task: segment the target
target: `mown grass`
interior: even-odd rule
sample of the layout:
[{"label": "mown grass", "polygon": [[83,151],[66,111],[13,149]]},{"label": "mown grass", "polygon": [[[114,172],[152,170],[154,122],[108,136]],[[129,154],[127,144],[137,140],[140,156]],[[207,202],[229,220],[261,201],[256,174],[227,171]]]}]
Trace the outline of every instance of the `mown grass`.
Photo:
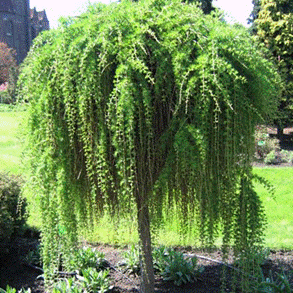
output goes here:
[{"label": "mown grass", "polygon": [[[110,215],[105,214],[100,220],[95,222],[93,230],[89,230],[87,227],[81,231],[81,235],[86,238],[87,241],[94,243],[104,243],[124,245],[131,244],[137,244],[139,239],[137,229],[136,213],[134,212],[132,217],[124,219],[115,219]],[[176,215],[165,214],[164,218],[160,226],[154,230],[152,226],[152,241],[154,245],[158,246],[162,245],[167,246],[189,246],[198,247],[200,246],[199,235],[198,231],[194,225],[187,234],[183,236],[180,232],[181,227]]]},{"label": "mown grass", "polygon": [[[19,138],[19,126],[25,112],[8,111],[8,107],[6,112],[0,112],[0,171],[4,171],[14,173],[12,174],[17,174],[21,173],[20,166],[21,150],[21,146]],[[0,110],[4,110],[2,107]]]},{"label": "mown grass", "polygon": [[[275,192],[274,197],[260,184],[255,184],[256,189],[263,202],[267,216],[268,222],[265,241],[267,247],[278,249],[293,249],[293,168],[254,168],[254,172],[259,176],[263,177],[275,187]],[[25,112],[21,111],[12,111],[8,108],[0,108],[0,171],[6,171],[18,175],[21,171],[20,165],[21,149],[21,145],[18,136],[19,131],[18,127]],[[120,221],[112,221],[111,216],[105,215],[99,222],[95,223],[93,231],[84,230],[83,234],[88,241],[104,243],[121,244],[137,243],[138,239],[136,225],[135,212],[133,218]],[[181,237],[179,231],[180,227],[176,215],[166,215],[162,228],[158,229],[154,236],[154,242],[157,244],[162,244],[170,246],[185,245],[190,245],[195,246],[199,244],[198,239],[198,234],[195,228],[190,231],[187,237]],[[34,194],[26,194],[30,203],[30,216],[28,221],[29,225],[39,228],[41,221]]]},{"label": "mown grass", "polygon": [[[260,183],[255,183],[256,190],[262,200],[267,218],[267,224],[265,232],[265,246],[274,249],[293,249],[293,167],[280,168],[268,167],[263,168],[254,168],[254,173],[266,179],[274,188],[274,195]],[[86,232],[87,239],[93,242],[120,243],[120,244],[135,243],[138,238],[136,230],[135,219],[124,219],[122,224],[112,223],[111,217],[106,216],[98,223],[96,223],[93,233]],[[195,227],[184,237],[180,235],[180,225],[175,215],[165,215],[165,219],[160,227],[154,235],[154,242],[159,245],[163,244],[169,246],[196,246],[200,245],[198,232]],[[218,246],[221,241],[217,241]]]},{"label": "mown grass", "polygon": [[259,184],[256,184],[256,190],[262,199],[267,217],[268,222],[265,241],[267,247],[281,249],[293,249],[293,173],[293,168],[291,167],[285,168],[255,168],[254,172],[258,175],[264,178],[274,186],[275,190],[274,196],[270,195],[266,189]]}]

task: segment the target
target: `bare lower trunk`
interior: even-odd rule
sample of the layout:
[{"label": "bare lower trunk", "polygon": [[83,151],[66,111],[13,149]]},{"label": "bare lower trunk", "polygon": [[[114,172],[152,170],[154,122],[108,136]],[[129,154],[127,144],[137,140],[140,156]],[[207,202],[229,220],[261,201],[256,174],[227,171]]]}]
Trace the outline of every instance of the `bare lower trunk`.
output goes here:
[{"label": "bare lower trunk", "polygon": [[142,202],[144,201],[141,198],[137,204],[138,206],[138,227],[140,246],[140,256],[141,278],[141,288],[140,293],[154,293],[154,275],[152,255],[151,240],[150,229],[149,212],[147,204]]},{"label": "bare lower trunk", "polygon": [[277,126],[277,136],[280,140],[283,136],[284,127],[280,126]]}]

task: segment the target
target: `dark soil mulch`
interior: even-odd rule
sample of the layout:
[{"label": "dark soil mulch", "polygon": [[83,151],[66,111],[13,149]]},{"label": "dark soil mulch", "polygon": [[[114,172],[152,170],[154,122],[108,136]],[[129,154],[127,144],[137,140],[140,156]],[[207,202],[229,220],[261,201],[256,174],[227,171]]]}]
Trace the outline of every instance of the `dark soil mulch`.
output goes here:
[{"label": "dark soil mulch", "polygon": [[37,278],[43,273],[41,271],[31,267],[29,265],[25,259],[29,252],[35,250],[39,242],[37,239],[31,238],[16,238],[12,243],[6,244],[2,244],[0,247],[0,288],[6,289],[7,284],[8,285],[19,290],[22,288],[31,288],[32,292],[39,293],[44,292],[44,285],[42,280]]},{"label": "dark soil mulch", "polygon": [[[31,288],[33,293],[45,293],[43,281],[36,278],[42,273],[35,268],[30,267],[25,259],[25,255],[37,246],[38,241],[30,238],[18,238],[9,247],[1,248],[0,269],[0,288],[6,288],[6,284],[18,289],[22,288]],[[186,250],[180,249],[187,254],[196,254],[202,257],[198,258],[199,264],[204,266],[204,271],[196,282],[179,287],[170,282],[166,282],[156,275],[156,292],[167,293],[165,292],[178,293],[196,292],[199,293],[215,293],[220,292],[220,278],[223,265],[218,263],[222,260],[220,251],[215,251],[211,253],[190,249]],[[110,266],[110,272],[111,282],[113,286],[112,293],[131,292],[139,292],[139,277],[121,272],[116,266],[119,261],[122,260],[121,252],[126,249],[103,245],[95,245],[96,249],[105,253],[105,256]],[[264,275],[268,277],[270,270],[274,273],[283,271],[289,276],[293,268],[293,251],[271,251],[268,259],[263,268]],[[228,276],[231,269],[227,268]]]}]

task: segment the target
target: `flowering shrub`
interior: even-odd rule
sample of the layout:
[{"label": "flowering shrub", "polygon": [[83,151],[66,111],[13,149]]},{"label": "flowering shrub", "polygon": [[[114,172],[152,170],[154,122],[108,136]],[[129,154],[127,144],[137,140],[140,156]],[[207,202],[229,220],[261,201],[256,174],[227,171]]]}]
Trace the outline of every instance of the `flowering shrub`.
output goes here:
[{"label": "flowering shrub", "polygon": [[0,92],[6,91],[8,87],[8,82],[6,82],[0,85]]},{"label": "flowering shrub", "polygon": [[8,47],[7,44],[0,42],[0,103],[5,103],[9,104],[15,101],[16,91],[16,85],[18,77],[18,68],[16,60],[16,53],[14,49]]}]

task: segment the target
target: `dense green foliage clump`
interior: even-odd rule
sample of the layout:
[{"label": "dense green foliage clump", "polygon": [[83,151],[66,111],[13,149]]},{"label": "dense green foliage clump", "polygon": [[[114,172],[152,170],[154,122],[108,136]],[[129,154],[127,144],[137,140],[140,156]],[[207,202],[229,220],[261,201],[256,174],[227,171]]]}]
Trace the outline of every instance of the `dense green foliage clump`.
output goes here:
[{"label": "dense green foliage clump", "polygon": [[279,121],[278,123],[280,128],[292,123],[293,119],[293,102],[292,98],[293,94],[293,67],[292,63],[293,51],[293,32],[292,28],[293,18],[293,3],[289,0],[262,0],[261,3],[257,18],[255,21],[257,28],[257,38],[268,48],[271,53],[273,58],[277,64],[278,70],[282,78],[284,85],[282,92],[282,98],[279,106],[279,110],[275,116]]},{"label": "dense green foliage clump", "polygon": [[[78,228],[106,210],[114,215],[122,215],[137,213],[139,234],[141,246],[143,280],[152,282],[150,232],[150,223],[154,228],[161,224],[162,206],[168,206],[170,213],[177,213],[182,223],[182,234],[188,230],[188,225],[198,225],[202,242],[206,245],[212,245],[218,232],[222,233],[224,250],[230,245],[235,246],[235,254],[260,243],[262,239],[263,212],[258,196],[253,190],[250,162],[254,152],[254,131],[256,123],[264,116],[276,110],[279,85],[279,79],[273,66],[263,58],[262,50],[251,39],[245,29],[229,26],[222,22],[216,14],[205,16],[198,6],[186,3],[155,0],[135,3],[126,1],[105,6],[100,4],[90,7],[86,13],[75,19],[65,20],[59,28],[45,33],[36,39],[34,46],[24,64],[20,80],[20,96],[30,104],[27,125],[27,161],[31,188],[37,195],[42,209],[43,225],[42,229],[43,257],[46,279],[59,266],[60,260],[66,265],[66,258],[78,240]],[[152,292],[150,283],[141,292]]]},{"label": "dense green foliage clump", "polygon": [[7,174],[3,172],[0,172],[0,244],[8,244],[12,236],[15,236],[20,234],[24,227],[26,219],[26,204],[25,200],[21,196],[21,189],[23,182],[21,178],[17,176]]}]

